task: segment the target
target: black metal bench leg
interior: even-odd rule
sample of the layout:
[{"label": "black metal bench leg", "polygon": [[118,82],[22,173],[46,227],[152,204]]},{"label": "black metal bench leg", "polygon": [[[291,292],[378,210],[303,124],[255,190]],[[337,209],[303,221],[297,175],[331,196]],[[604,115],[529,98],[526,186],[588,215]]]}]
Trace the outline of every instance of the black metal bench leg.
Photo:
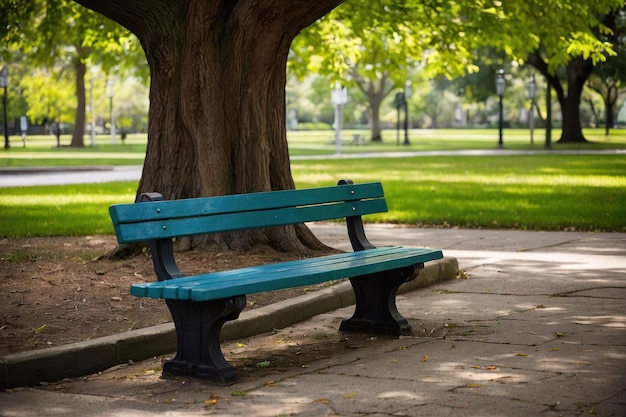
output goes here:
[{"label": "black metal bench leg", "polygon": [[423,267],[423,263],[410,267],[385,271],[379,273],[355,277],[350,279],[356,297],[356,307],[354,315],[350,318],[343,321],[340,326],[340,331],[398,335],[406,335],[411,333],[411,327],[408,322],[398,311],[396,305],[396,293],[401,284],[414,278]]},{"label": "black metal bench leg", "polygon": [[163,375],[190,376],[211,381],[223,385],[228,385],[236,382],[238,378],[235,368],[227,362],[223,355],[220,345],[220,331],[226,321],[237,319],[246,304],[246,297],[242,295],[235,297],[211,301],[201,302],[178,300],[166,300],[175,324],[177,337],[177,352],[175,357],[163,364]]}]

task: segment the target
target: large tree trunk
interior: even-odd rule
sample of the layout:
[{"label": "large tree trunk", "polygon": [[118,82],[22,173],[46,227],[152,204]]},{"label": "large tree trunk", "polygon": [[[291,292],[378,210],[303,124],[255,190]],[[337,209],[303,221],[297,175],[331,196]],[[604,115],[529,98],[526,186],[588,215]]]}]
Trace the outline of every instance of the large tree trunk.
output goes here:
[{"label": "large tree trunk", "polygon": [[[156,191],[171,199],[289,189],[295,188],[291,174],[286,136],[285,86],[287,57],[292,40],[300,31],[339,4],[342,0],[323,0],[312,2],[305,0],[138,0],[131,2],[123,0],[76,0],[124,25],[138,37],[144,49],[151,72],[150,103],[147,152],[138,192]],[[321,245],[305,227],[288,227],[274,230],[224,235],[210,241],[230,248],[246,248],[259,242],[268,243],[282,250],[302,251],[306,248],[321,249]],[[194,245],[206,243],[206,239],[200,242],[194,241]]]}]

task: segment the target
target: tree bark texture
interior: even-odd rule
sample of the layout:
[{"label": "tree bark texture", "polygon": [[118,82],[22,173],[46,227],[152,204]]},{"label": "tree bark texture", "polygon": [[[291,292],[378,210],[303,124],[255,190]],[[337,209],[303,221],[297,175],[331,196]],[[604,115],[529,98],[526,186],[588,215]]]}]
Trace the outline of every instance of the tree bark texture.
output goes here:
[{"label": "tree bark texture", "polygon": [[[171,199],[234,194],[295,188],[290,169],[286,130],[285,86],[287,57],[292,40],[301,30],[340,4],[340,0],[184,0],[75,0],[130,29],[142,43],[151,72],[150,101],[147,151],[138,193],[156,191]],[[294,251],[303,250],[303,246],[318,249],[322,247],[307,229],[289,227],[268,231],[222,235],[212,242],[232,248],[245,248],[259,242],[265,242],[283,250]]]}]

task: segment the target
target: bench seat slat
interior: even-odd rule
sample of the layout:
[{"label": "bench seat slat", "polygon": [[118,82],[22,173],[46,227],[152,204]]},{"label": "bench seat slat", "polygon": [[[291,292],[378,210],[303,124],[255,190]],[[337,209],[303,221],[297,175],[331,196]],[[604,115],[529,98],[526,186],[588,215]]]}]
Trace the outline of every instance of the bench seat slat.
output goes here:
[{"label": "bench seat slat", "polygon": [[[177,278],[163,281],[140,284],[136,285],[154,292],[142,294],[139,296],[157,298],[177,298],[176,292],[169,291],[176,291],[180,288],[191,287],[197,285],[200,280],[210,280],[210,282],[216,282],[220,281],[229,283],[241,277],[256,276],[260,274],[269,275],[286,271],[306,269],[308,265],[330,265],[349,260],[356,262],[360,259],[364,259],[378,254],[380,255],[394,253],[402,248],[393,246],[373,249],[367,251],[343,253],[315,258],[299,259],[271,264],[261,265],[215,272],[211,272],[204,274]],[[423,249],[427,252],[431,249]]]},{"label": "bench seat slat", "polygon": [[305,270],[309,267],[319,267],[336,265],[347,261],[358,262],[358,260],[373,256],[377,254],[388,254],[398,250],[398,247],[385,247],[367,251],[344,253],[315,258],[293,260],[283,262],[208,273],[206,274],[184,277],[153,283],[140,284],[143,292],[141,296],[155,298],[189,299],[190,297],[186,292],[204,283],[211,285],[221,285],[228,286],[238,280],[247,279],[251,276],[260,281],[262,276],[267,276],[288,271],[300,271]]},{"label": "bench seat slat", "polygon": [[384,247],[367,251],[344,253],[316,258],[302,259],[283,262],[222,271],[164,281],[146,284],[147,291],[143,296],[154,298],[163,298],[186,299],[191,298],[187,292],[204,284],[211,286],[228,286],[239,281],[254,279],[261,282],[262,277],[284,273],[301,274],[309,268],[333,267],[349,261],[354,262],[376,256],[393,254],[403,250],[399,247]]},{"label": "bench seat slat", "polygon": [[363,251],[281,263],[206,274],[172,280],[131,285],[131,294],[138,296],[156,298],[183,299],[198,301],[204,301],[244,294],[249,294],[273,290],[313,284],[372,273],[395,268],[400,268],[441,258],[443,254],[438,250],[394,247],[387,247]]},{"label": "bench seat slat", "polygon": [[[356,201],[286,208],[270,209],[258,211],[242,212],[235,216],[231,214],[216,214],[198,215],[194,217],[185,217],[116,225],[116,233],[119,243],[126,243],[157,239],[170,238],[200,234],[251,229],[256,228],[271,227],[315,221],[343,218],[349,216],[362,215],[387,211],[387,206],[384,199],[372,199],[370,200]],[[142,206],[149,203],[135,204],[135,206]]]},{"label": "bench seat slat", "polygon": [[199,214],[230,214],[252,211],[274,209],[314,204],[324,204],[364,199],[374,199],[384,197],[382,186],[381,182],[369,183],[295,190],[274,191],[201,198],[145,202],[140,205],[130,204],[120,204],[111,206],[110,211],[111,217],[114,224],[136,223],[145,221],[177,218],[194,217]]},{"label": "bench seat slat", "polygon": [[386,270],[405,267],[425,262],[432,259],[423,254],[418,256],[405,250],[404,253],[372,254],[364,258],[356,259],[349,258],[337,263],[324,265],[319,265],[314,261],[310,263],[305,263],[302,268],[277,272],[269,276],[262,272],[258,275],[243,277],[234,281],[230,280],[208,284],[202,284],[192,288],[179,290],[178,296],[195,301],[203,301],[209,298],[221,298],[230,296],[237,293],[244,294],[250,294],[319,283],[370,274]]}]

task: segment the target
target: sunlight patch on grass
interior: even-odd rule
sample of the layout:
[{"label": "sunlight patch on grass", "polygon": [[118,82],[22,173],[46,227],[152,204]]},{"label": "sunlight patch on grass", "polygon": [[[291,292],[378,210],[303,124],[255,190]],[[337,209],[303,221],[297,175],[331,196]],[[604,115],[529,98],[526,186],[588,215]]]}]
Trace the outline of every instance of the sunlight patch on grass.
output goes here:
[{"label": "sunlight patch on grass", "polygon": [[[111,194],[107,195],[93,194],[69,195],[30,195],[29,194],[16,196],[3,196],[2,201],[2,206],[10,206],[23,207],[44,205],[47,206],[59,206],[81,204],[114,204],[120,202],[120,195]],[[130,199],[131,203],[134,199],[134,195]]]},{"label": "sunlight patch on grass", "polygon": [[[111,159],[123,159],[136,160],[144,158],[136,153],[126,152],[87,152],[89,151],[81,152],[58,152],[22,152],[21,153],[13,152],[10,154],[10,158],[19,159],[31,159],[35,158],[52,159],[90,160],[94,159],[103,160],[110,158]],[[7,155],[0,153],[0,159],[7,159]]]},{"label": "sunlight patch on grass", "polygon": [[[525,176],[507,175],[509,176],[473,174],[468,172],[464,174],[436,174],[420,175],[415,181],[435,181],[443,183],[456,183],[469,182],[475,184],[499,184],[503,185],[512,184],[540,185],[545,186],[573,186],[596,187],[626,187],[626,177],[602,176],[594,176],[558,175],[554,176],[542,175],[529,175]],[[385,180],[396,180],[401,178],[401,175],[385,175]]]}]

